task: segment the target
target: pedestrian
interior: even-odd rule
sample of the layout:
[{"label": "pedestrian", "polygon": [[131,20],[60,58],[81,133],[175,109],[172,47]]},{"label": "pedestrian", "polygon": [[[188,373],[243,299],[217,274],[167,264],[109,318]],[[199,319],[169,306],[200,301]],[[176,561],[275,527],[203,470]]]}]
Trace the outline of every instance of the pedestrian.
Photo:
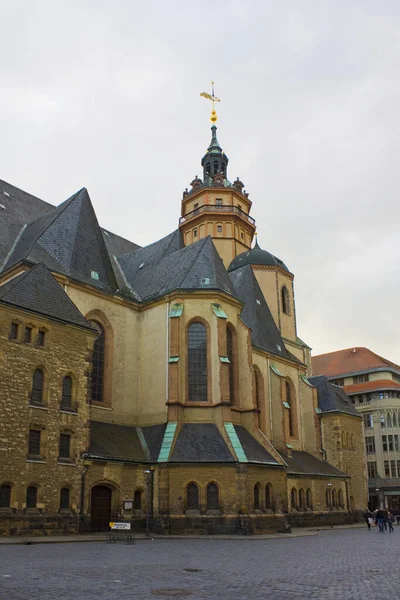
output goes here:
[{"label": "pedestrian", "polygon": [[384,532],[384,510],[380,508],[380,509],[377,510],[376,514],[376,518],[379,528],[379,532]]},{"label": "pedestrian", "polygon": [[383,516],[383,520],[384,530],[387,531],[388,527],[388,514],[386,509],[383,510],[384,515]]},{"label": "pedestrian", "polygon": [[387,514],[387,522],[389,526],[389,532],[394,532],[393,525],[394,520],[395,520],[393,515],[391,511],[389,510]]},{"label": "pedestrian", "polygon": [[364,520],[365,520],[369,530],[371,529],[371,525],[373,521],[373,516],[370,510],[368,508],[367,510],[364,514]]}]

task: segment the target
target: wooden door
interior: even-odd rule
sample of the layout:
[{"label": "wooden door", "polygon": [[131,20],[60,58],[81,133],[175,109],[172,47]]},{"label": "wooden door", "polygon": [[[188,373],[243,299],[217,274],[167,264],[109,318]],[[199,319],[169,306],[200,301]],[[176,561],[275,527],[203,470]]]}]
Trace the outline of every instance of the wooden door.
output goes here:
[{"label": "wooden door", "polygon": [[111,517],[111,489],[104,486],[97,486],[92,488],[91,499],[91,532],[104,532],[109,530],[109,524]]}]

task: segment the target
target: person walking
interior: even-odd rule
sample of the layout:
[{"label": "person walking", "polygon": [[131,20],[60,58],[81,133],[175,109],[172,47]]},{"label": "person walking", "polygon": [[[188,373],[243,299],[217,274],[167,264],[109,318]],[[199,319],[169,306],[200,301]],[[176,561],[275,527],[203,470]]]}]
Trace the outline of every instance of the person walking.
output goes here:
[{"label": "person walking", "polygon": [[373,521],[373,516],[370,510],[368,508],[367,510],[364,514],[364,520],[365,520],[369,530],[371,529],[371,525]]},{"label": "person walking", "polygon": [[377,512],[376,515],[377,522],[379,527],[379,532],[384,532],[384,510],[380,508]]},{"label": "person walking", "polygon": [[394,517],[391,511],[389,510],[387,514],[387,521],[389,528],[389,532],[394,532],[393,524],[394,520]]}]

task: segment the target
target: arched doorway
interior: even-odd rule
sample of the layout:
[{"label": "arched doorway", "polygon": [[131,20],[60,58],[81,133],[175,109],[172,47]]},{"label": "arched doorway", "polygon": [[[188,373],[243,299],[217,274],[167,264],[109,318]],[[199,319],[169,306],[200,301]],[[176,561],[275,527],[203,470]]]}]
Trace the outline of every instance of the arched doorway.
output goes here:
[{"label": "arched doorway", "polygon": [[102,485],[92,487],[91,494],[91,532],[103,532],[109,530],[109,523],[111,519],[111,496],[112,492],[110,488]]}]

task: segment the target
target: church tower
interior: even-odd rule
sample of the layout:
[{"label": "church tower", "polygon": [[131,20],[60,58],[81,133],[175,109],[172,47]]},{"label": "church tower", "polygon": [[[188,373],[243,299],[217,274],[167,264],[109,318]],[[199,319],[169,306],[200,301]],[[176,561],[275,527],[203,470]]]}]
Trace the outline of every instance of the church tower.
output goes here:
[{"label": "church tower", "polygon": [[[210,144],[201,162],[203,169],[202,178],[196,176],[191,183],[191,190],[185,189],[183,194],[179,226],[185,245],[189,245],[207,236],[211,236],[226,268],[236,256],[250,249],[255,231],[255,220],[250,216],[251,202],[242,182],[237,178],[232,184],[228,179],[227,171],[229,159],[222,149],[217,137],[217,128],[215,124],[217,116],[213,106],[211,117],[212,125],[211,130],[212,134]],[[202,94],[213,101],[217,101],[214,95]]]}]

